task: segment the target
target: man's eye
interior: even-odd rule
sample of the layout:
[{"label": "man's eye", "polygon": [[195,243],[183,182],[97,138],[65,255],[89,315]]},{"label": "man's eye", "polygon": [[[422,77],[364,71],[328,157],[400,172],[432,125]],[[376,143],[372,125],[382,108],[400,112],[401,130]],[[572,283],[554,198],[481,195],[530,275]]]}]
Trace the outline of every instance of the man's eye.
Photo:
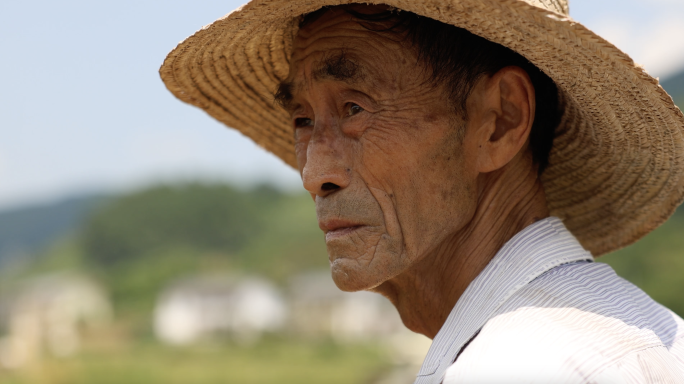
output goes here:
[{"label": "man's eye", "polygon": [[359,113],[359,112],[363,111],[363,108],[356,104],[352,103],[350,103],[349,106],[347,113],[348,116],[352,116]]},{"label": "man's eye", "polygon": [[296,118],[294,121],[294,126],[297,127],[302,127],[311,126],[314,124],[313,123],[312,119],[306,118]]}]

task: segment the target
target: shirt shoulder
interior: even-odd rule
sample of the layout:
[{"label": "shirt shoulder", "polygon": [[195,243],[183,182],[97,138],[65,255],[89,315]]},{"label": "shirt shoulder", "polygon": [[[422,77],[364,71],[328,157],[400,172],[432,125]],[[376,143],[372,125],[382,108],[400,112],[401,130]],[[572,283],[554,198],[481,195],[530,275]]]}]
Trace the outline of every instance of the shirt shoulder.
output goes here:
[{"label": "shirt shoulder", "polygon": [[677,349],[684,348],[684,340],[681,319],[652,300],[640,290],[617,276],[610,267],[599,263],[579,263],[557,267],[539,277],[518,291],[489,320],[446,373],[444,383],[464,382],[587,383],[630,382],[652,382],[644,379],[651,372],[657,372],[675,382],[684,382],[684,356],[678,356]]}]

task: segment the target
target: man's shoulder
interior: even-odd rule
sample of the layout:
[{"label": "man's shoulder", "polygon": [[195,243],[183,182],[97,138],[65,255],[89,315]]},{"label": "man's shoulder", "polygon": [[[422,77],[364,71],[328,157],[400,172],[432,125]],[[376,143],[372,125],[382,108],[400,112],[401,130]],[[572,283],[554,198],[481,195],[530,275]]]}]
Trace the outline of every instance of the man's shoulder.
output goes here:
[{"label": "man's shoulder", "polygon": [[456,378],[461,382],[489,375],[494,381],[498,372],[505,373],[507,382],[515,382],[516,377],[526,380],[532,377],[544,382],[585,382],[621,362],[627,362],[633,359],[665,363],[676,367],[673,374],[681,375],[681,369],[669,350],[676,340],[683,344],[681,319],[653,301],[635,287],[618,277],[609,266],[598,263],[580,263],[555,268],[516,292],[485,325],[448,371],[446,383]]},{"label": "man's shoulder", "polygon": [[[648,329],[636,330],[622,321],[573,308],[536,308],[528,307],[501,314],[491,319],[465,349],[454,364],[447,371],[444,384],[465,382],[550,383],[609,383],[684,382],[684,337],[677,337],[669,349]],[[663,379],[662,381],[649,381],[651,376]]]},{"label": "man's shoulder", "polygon": [[515,367],[525,367],[524,372],[529,372],[530,364],[552,372],[580,367],[586,372],[589,364],[598,367],[610,360],[616,360],[632,351],[662,346],[660,340],[647,330],[638,335],[630,334],[631,328],[620,320],[573,308],[522,307],[512,311],[500,314],[490,319],[458,359],[459,363],[469,364],[468,359],[478,360],[483,356],[496,365],[503,363]]},{"label": "man's shoulder", "polygon": [[[657,326],[662,326],[663,319],[672,319],[672,313],[653,300],[645,293],[634,285],[618,276],[611,267],[602,263],[584,262],[558,266],[543,274],[520,289],[499,308],[497,315],[507,313],[526,308],[543,308],[545,313],[553,317],[548,319],[540,318],[548,326],[564,324],[588,333],[600,330],[591,327],[594,323],[613,322],[621,327],[630,326],[640,329],[656,330],[656,334],[661,333]],[[588,321],[587,323],[572,320],[573,316]],[[666,326],[677,328],[676,324],[671,321]],[[569,316],[553,321],[558,315]]]}]

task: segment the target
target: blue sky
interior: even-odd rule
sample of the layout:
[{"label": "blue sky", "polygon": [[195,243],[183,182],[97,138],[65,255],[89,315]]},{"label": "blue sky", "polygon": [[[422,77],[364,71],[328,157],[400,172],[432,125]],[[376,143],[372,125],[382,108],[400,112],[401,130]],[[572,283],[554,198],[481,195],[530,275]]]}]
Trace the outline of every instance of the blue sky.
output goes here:
[{"label": "blue sky", "polygon": [[[166,91],[157,74],[159,66],[167,53],[180,41],[201,27],[241,5],[243,1],[179,0],[153,1],[6,1],[0,2],[0,112],[0,209],[92,191],[126,189],[165,180],[218,179],[248,185],[259,182],[270,182],[292,190],[299,190],[298,176],[278,159],[260,149],[236,132],[225,128],[197,109],[179,102]],[[680,0],[576,0],[571,2],[571,15],[627,52],[653,75],[664,78],[684,67],[684,1]]]}]

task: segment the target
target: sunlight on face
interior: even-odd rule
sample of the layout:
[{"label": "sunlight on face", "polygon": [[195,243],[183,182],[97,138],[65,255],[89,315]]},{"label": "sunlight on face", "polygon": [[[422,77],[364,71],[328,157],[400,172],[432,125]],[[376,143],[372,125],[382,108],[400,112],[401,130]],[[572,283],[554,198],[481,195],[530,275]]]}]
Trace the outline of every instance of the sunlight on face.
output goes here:
[{"label": "sunlight on face", "polygon": [[350,291],[373,288],[404,271],[465,224],[473,215],[475,207],[475,174],[465,172],[467,162],[460,150],[459,128],[464,123],[456,117],[445,96],[445,91],[428,82],[423,67],[418,64],[414,51],[398,41],[396,37],[370,31],[357,24],[345,11],[333,10],[300,31],[295,41],[289,76],[279,92],[279,99],[291,114],[296,140],[296,154],[304,186],[315,199],[319,225],[324,232],[334,281],[341,289]]}]

